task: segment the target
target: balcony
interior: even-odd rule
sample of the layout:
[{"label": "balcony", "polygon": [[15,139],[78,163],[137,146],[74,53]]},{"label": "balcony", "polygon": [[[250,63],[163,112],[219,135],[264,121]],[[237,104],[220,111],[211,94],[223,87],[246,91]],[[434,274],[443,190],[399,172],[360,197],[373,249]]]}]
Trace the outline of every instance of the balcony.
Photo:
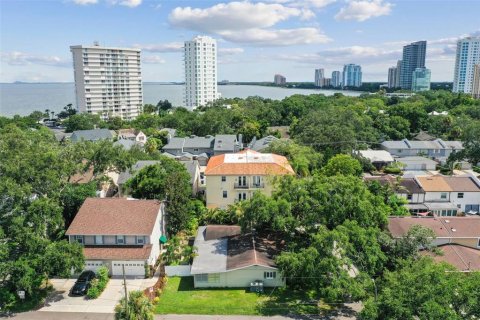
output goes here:
[{"label": "balcony", "polygon": [[238,184],[240,183],[234,183],[234,189],[257,189],[264,188],[264,183],[262,182],[260,183],[249,183],[243,184],[245,183]]}]

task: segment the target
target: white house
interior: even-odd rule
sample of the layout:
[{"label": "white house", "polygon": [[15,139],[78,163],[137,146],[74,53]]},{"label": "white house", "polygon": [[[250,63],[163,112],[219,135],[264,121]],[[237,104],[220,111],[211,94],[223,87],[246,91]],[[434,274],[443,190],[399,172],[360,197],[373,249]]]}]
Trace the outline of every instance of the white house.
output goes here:
[{"label": "white house", "polygon": [[197,250],[191,269],[191,273],[194,277],[194,288],[213,287],[249,287],[251,283],[257,280],[262,280],[265,287],[281,287],[285,286],[285,280],[280,273],[274,262],[274,257],[278,252],[276,244],[274,240],[256,237],[251,234],[241,235],[240,226],[210,225],[199,227],[194,244]]},{"label": "white house", "polygon": [[437,162],[431,159],[425,157],[417,156],[409,156],[407,157],[402,157],[396,158],[396,161],[403,164],[404,166],[402,169],[406,171],[416,171],[435,170],[437,165]]},{"label": "white house", "polygon": [[138,143],[145,144],[147,140],[147,137],[142,131],[134,129],[120,129],[118,132],[118,136],[117,136],[119,140],[129,140],[134,141]]},{"label": "white house", "polygon": [[131,276],[144,277],[146,266],[153,266],[160,255],[160,243],[162,235],[165,235],[164,210],[164,204],[156,200],[142,200],[119,198],[87,198],[83,204],[66,232],[70,242],[77,242],[83,245],[83,251],[85,258],[85,269],[94,271],[103,265],[107,266],[112,276],[123,276],[123,265],[125,268],[125,274]]},{"label": "white house", "polygon": [[424,176],[414,177],[425,192],[425,205],[433,212],[438,215],[447,216],[453,216],[459,211],[469,214],[480,212],[480,183],[478,179],[472,176],[448,176],[437,175],[433,176]]}]

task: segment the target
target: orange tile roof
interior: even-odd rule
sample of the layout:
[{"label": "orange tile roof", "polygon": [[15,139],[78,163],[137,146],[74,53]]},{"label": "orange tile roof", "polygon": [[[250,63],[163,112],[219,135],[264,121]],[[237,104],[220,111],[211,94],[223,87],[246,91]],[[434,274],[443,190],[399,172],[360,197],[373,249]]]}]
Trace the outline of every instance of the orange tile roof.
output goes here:
[{"label": "orange tile roof", "polygon": [[232,154],[223,154],[210,158],[205,171],[205,175],[278,175],[295,174],[286,157],[274,154],[264,154],[251,150],[247,149],[240,152]]},{"label": "orange tile roof", "polygon": [[448,192],[453,191],[452,187],[449,185],[444,177],[439,175],[435,175],[437,176],[423,176],[417,177],[418,180],[423,189],[427,192]]}]

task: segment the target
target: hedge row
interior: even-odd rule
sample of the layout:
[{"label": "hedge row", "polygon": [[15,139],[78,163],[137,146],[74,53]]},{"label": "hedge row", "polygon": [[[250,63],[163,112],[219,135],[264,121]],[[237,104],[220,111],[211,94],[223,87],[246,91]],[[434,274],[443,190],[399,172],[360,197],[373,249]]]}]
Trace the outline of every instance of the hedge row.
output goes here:
[{"label": "hedge row", "polygon": [[103,266],[98,269],[97,274],[97,278],[92,281],[91,286],[87,292],[87,297],[90,299],[95,299],[99,297],[106,287],[107,284],[109,280],[108,272],[109,272],[108,268],[104,266]]}]

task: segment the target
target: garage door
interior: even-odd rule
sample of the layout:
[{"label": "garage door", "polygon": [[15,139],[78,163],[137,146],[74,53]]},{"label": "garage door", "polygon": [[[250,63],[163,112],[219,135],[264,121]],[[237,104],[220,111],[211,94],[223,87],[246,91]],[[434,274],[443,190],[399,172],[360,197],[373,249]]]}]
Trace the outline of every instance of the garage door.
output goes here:
[{"label": "garage door", "polygon": [[123,273],[122,266],[125,265],[125,275],[130,276],[144,276],[145,272],[144,261],[113,261],[112,266],[112,275],[119,276],[123,275]]},{"label": "garage door", "polygon": [[105,264],[104,263],[103,261],[99,261],[87,260],[85,263],[85,270],[91,270],[95,272],[97,272],[98,268]]}]

